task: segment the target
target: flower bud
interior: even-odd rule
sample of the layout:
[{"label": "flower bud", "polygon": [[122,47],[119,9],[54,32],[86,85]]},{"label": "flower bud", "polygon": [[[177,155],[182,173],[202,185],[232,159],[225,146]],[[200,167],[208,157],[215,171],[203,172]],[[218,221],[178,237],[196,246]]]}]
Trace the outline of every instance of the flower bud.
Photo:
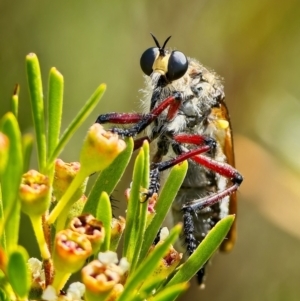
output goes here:
[{"label": "flower bud", "polygon": [[125,218],[121,216],[118,217],[120,218],[112,218],[111,227],[111,237],[110,246],[110,250],[116,250],[118,246],[120,240],[122,236],[123,232],[125,228],[126,222]]},{"label": "flower bud", "polygon": [[[67,163],[60,159],[56,159],[55,164],[55,170],[53,184],[53,195],[55,196],[56,200],[60,200],[60,199],[67,189],[79,171],[80,169],[80,163],[78,162],[73,162]],[[82,187],[80,187],[74,195],[76,195],[75,198],[78,199],[80,198],[84,191],[86,182],[85,182]]]},{"label": "flower bud", "polygon": [[156,269],[153,274],[154,276],[159,275],[165,278],[167,278],[174,270],[178,265],[180,262],[182,258],[182,253],[177,252],[172,245],[170,247],[167,254],[162,258],[159,265]]},{"label": "flower bud", "polygon": [[88,239],[91,243],[93,251],[93,253],[99,251],[101,245],[104,239],[105,234],[105,230],[102,223],[89,214],[85,214],[77,217],[74,217],[71,221],[69,227],[71,230],[80,234],[84,234]]},{"label": "flower bud", "polygon": [[49,194],[50,186],[48,177],[34,170],[31,170],[23,175],[19,191],[19,196],[21,200],[22,208],[23,212],[30,216],[37,216],[41,215],[45,213],[49,206]]},{"label": "flower bud", "polygon": [[92,249],[90,241],[85,237],[87,236],[74,232],[69,229],[58,232],[56,235],[55,240],[53,259],[54,266],[56,270],[67,273],[71,273],[75,272],[81,268],[84,264],[86,259],[92,254]]},{"label": "flower bud", "polygon": [[[157,276],[161,277],[166,278],[171,274],[178,265],[180,262],[182,258],[182,253],[177,252],[171,244],[167,253],[160,261],[159,265],[155,270],[152,275],[152,277],[157,277]],[[165,239],[169,234],[169,230],[165,227],[161,229],[160,236],[160,241],[154,246],[150,249],[150,254],[158,245],[162,244]]]},{"label": "flower bud", "polygon": [[81,165],[87,175],[103,170],[110,165],[121,152],[126,148],[126,144],[123,140],[119,139],[118,134],[106,131],[104,129],[100,124],[96,123],[90,127],[88,132],[81,151],[80,160]]},{"label": "flower bud", "polygon": [[109,297],[118,296],[123,290],[123,285],[119,282],[121,282],[124,275],[127,271],[129,267],[129,264],[125,258],[121,259],[119,265],[117,265],[118,260],[116,253],[110,251],[103,253],[99,253],[98,260],[94,260],[82,269],[82,280],[86,287],[86,293],[85,297],[87,301],[100,300],[115,300]]},{"label": "flower bud", "polygon": [[[70,215],[77,216],[81,214],[84,205],[82,201],[85,198],[81,199],[85,191],[87,182],[87,177],[83,175],[83,177],[80,176],[80,163],[76,162],[66,163],[59,159],[57,159],[55,163],[55,171],[53,185],[53,193],[55,197],[58,202],[53,210],[56,214],[57,218],[56,228],[57,232],[66,228],[67,220],[70,220]],[[73,187],[71,193],[70,192],[70,187]],[[74,184],[77,178],[76,186]],[[69,193],[66,199],[66,194]],[[52,211],[49,218],[53,213]],[[74,211],[78,211],[75,214]]]},{"label": "flower bud", "polygon": [[149,196],[148,203],[147,216],[147,220],[146,227],[148,227],[156,213],[155,208],[155,206],[157,202],[158,195],[159,194],[155,193],[150,197]]}]

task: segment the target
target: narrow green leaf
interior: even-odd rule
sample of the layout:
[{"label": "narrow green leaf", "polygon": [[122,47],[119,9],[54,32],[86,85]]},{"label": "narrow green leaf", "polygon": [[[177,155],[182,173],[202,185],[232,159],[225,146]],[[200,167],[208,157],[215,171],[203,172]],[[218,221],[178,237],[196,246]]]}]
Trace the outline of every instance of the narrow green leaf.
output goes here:
[{"label": "narrow green leaf", "polygon": [[[147,218],[148,204],[148,200],[144,200],[146,201],[140,201],[139,204],[139,212],[138,216],[135,217],[135,222],[137,222],[137,236],[135,241],[138,242],[143,242],[146,225]],[[142,177],[141,185],[141,189],[145,189],[145,192],[147,192],[149,186],[150,160],[150,153],[149,144],[147,140],[145,140],[142,147],[144,152],[144,159]],[[139,259],[142,243],[138,244],[135,244],[134,253],[131,263],[131,268],[130,266],[131,271],[134,270],[137,263]],[[142,192],[140,189],[140,194],[142,197]]]},{"label": "narrow green leaf", "polygon": [[148,298],[149,296],[153,295],[153,292],[157,292],[157,289],[162,286],[162,285],[166,280],[166,278],[159,275],[156,276],[154,280],[153,278],[148,281],[148,279],[145,279],[139,289],[139,296],[143,296],[143,300]]},{"label": "narrow green leaf", "polygon": [[199,270],[207,261],[213,254],[218,248],[226,236],[234,220],[235,216],[233,215],[229,215],[217,223],[197,248],[196,250],[180,268],[174,276],[167,285],[168,287],[182,282],[189,281]]},{"label": "narrow green leaf", "polygon": [[[61,73],[57,69],[53,67],[50,71],[49,76],[49,80],[48,109],[48,156],[50,157],[57,145],[58,144],[61,125],[62,111],[63,100],[64,84],[64,79]],[[48,164],[52,164],[54,162],[48,162]]]},{"label": "narrow green leaf", "polygon": [[95,216],[97,220],[101,221],[105,230],[105,237],[103,242],[101,246],[101,251],[104,252],[108,250],[109,250],[110,246],[111,234],[112,212],[111,203],[108,195],[106,192],[102,192],[98,203],[96,216]]},{"label": "narrow green leaf", "polygon": [[30,162],[33,146],[34,140],[34,136],[33,138],[32,134],[24,134],[22,138],[22,142],[23,156],[24,159],[22,160],[24,161],[23,170],[24,173],[28,171],[30,166]]},{"label": "narrow green leaf", "polygon": [[26,56],[27,76],[29,91],[30,92],[31,106],[36,138],[37,145],[38,157],[39,168],[41,172],[45,172],[46,160],[46,145],[45,122],[45,118],[43,96],[43,92],[41,75],[39,63],[37,56],[33,53],[31,53]]},{"label": "narrow green leaf", "polygon": [[23,164],[22,147],[21,134],[18,123],[14,114],[12,113],[8,113],[1,119],[0,130],[9,138],[9,154],[6,165],[1,178],[2,196],[4,216],[3,223],[0,227],[0,236],[2,235],[5,227],[6,237],[6,243],[8,250],[14,247],[17,243],[20,218],[20,204],[18,200],[19,188],[23,171]]},{"label": "narrow green leaf", "polygon": [[89,195],[86,203],[83,210],[83,213],[89,213],[95,216],[97,211],[98,201],[102,192],[105,191],[109,196],[113,192],[117,184],[120,180],[130,160],[133,150],[134,143],[132,138],[128,138],[130,139],[126,139],[126,149],[114,160],[112,164],[100,173]]},{"label": "narrow green leaf", "polygon": [[[169,235],[166,239],[161,245],[157,245],[155,249],[149,255],[142,264],[140,264],[133,274],[130,275],[125,285],[124,290],[122,294],[117,301],[126,301],[130,299],[135,296],[134,292],[137,291],[144,279],[149,278],[149,275],[152,275],[154,271],[159,264],[161,259],[166,253],[171,245],[177,240],[182,228],[179,224],[171,230]],[[155,277],[154,280],[155,282]]]},{"label": "narrow green leaf", "polygon": [[148,227],[145,232],[143,246],[142,244],[142,249],[140,255],[140,261],[145,257],[157,234],[162,225],[164,220],[171,205],[174,200],[179,189],[185,177],[188,166],[187,160],[184,162],[177,165],[172,168],[168,177],[159,195],[155,209],[156,213],[153,219]]},{"label": "narrow green leaf", "polygon": [[173,285],[169,287],[165,288],[154,296],[151,300],[154,301],[167,301],[165,300],[171,301],[175,300],[177,297],[189,288],[189,284],[186,282],[178,284],[174,285]]},{"label": "narrow green leaf", "polygon": [[[48,163],[49,162],[53,162],[63,149],[67,143],[74,134],[76,131],[82,124],[93,110],[98,103],[102,97],[106,89],[106,85],[105,84],[101,84],[85,104],[77,115],[62,135],[60,139],[58,144],[50,156]],[[49,166],[47,167],[49,167],[53,164],[49,164]]]},{"label": "narrow green leaf", "polygon": [[142,147],[143,147],[144,153],[144,169],[143,176],[142,187],[148,188],[149,186],[150,168],[150,149],[149,142],[146,140],[145,140]]},{"label": "narrow green leaf", "polygon": [[19,100],[19,96],[20,86],[17,84],[14,89],[13,95],[11,101],[11,111],[16,117],[17,119],[18,117],[18,112]]},{"label": "narrow green leaf", "polygon": [[27,251],[22,247],[18,245],[18,248],[11,252],[8,259],[7,272],[8,277],[11,285],[14,291],[21,299],[25,299],[29,292],[31,284],[30,281],[30,277],[27,266],[28,256]]},{"label": "narrow green leaf", "polygon": [[137,242],[138,225],[138,220],[140,201],[140,197],[142,181],[143,177],[144,165],[144,152],[143,148],[140,150],[135,162],[133,173],[133,177],[128,204],[126,218],[126,226],[124,236],[123,256],[127,258],[130,263],[132,262],[135,249]]}]

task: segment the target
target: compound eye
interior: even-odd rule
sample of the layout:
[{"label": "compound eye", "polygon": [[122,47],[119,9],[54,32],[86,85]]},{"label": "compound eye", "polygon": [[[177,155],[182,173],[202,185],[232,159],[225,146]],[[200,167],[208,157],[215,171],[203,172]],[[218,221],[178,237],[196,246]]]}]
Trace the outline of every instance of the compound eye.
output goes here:
[{"label": "compound eye", "polygon": [[168,63],[168,71],[166,75],[169,81],[172,81],[181,78],[186,72],[188,68],[188,61],[185,55],[181,52],[177,51],[173,51],[170,56]]},{"label": "compound eye", "polygon": [[159,53],[159,49],[157,47],[153,47],[148,49],[142,54],[140,61],[140,65],[142,70],[145,74],[149,76],[152,74],[153,70],[153,66],[154,62],[157,57]]}]

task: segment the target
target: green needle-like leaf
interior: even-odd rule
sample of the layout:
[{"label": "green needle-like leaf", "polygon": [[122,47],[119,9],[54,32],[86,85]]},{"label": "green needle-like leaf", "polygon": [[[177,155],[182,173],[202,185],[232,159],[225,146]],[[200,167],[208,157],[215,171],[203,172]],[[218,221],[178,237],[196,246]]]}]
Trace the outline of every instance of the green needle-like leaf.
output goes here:
[{"label": "green needle-like leaf", "polygon": [[[63,77],[59,71],[55,68],[51,68],[49,75],[49,80],[48,111],[48,156],[50,157],[57,145],[58,144],[61,124],[62,110],[63,99],[64,85],[64,81]],[[48,162],[48,164],[52,164],[54,162]]]},{"label": "green needle-like leaf", "polygon": [[18,245],[18,248],[11,252],[8,259],[7,270],[7,274],[11,285],[15,293],[23,300],[26,298],[30,289],[30,278],[27,265],[28,257],[27,251],[22,247]]},{"label": "green needle-like leaf", "polygon": [[17,119],[18,117],[18,112],[19,100],[19,96],[20,86],[17,84],[15,87],[11,101],[11,111],[16,117]]},{"label": "green needle-like leaf", "polygon": [[110,246],[111,234],[112,212],[111,203],[108,195],[106,192],[102,192],[102,193],[99,200],[97,208],[96,219],[102,222],[105,230],[105,237],[103,242],[101,246],[101,251],[104,252],[108,250],[109,250]]},{"label": "green needle-like leaf", "polygon": [[43,96],[43,92],[41,75],[39,63],[37,56],[33,53],[31,53],[26,56],[27,76],[29,91],[30,92],[31,106],[37,143],[38,157],[39,168],[41,172],[45,172],[46,162],[46,146],[45,123],[45,118]]},{"label": "green needle-like leaf", "polygon": [[157,301],[171,301],[175,300],[178,296],[189,288],[189,284],[186,282],[178,284],[166,288],[161,291],[157,294],[150,300]]},{"label": "green needle-like leaf", "polygon": [[161,191],[160,191],[156,206],[155,207],[156,214],[148,227],[145,232],[144,239],[140,256],[141,261],[145,257],[157,234],[160,229],[170,207],[175,198],[178,191],[185,177],[188,166],[188,162],[186,161],[177,165],[172,168],[168,177]]},{"label": "green needle-like leaf", "polygon": [[20,130],[15,115],[12,113],[8,113],[1,119],[0,130],[9,138],[9,155],[7,159],[7,163],[1,177],[2,196],[4,216],[3,221],[4,221],[0,226],[0,236],[2,235],[5,227],[6,237],[6,244],[8,250],[12,249],[18,242],[18,236],[20,216],[20,204],[18,200],[19,188],[23,171],[22,140]]},{"label": "green needle-like leaf", "polygon": [[93,110],[96,106],[102,97],[106,89],[106,85],[105,84],[101,84],[85,104],[77,115],[65,131],[61,137],[58,144],[50,156],[49,161],[50,163],[48,167],[51,167],[51,162],[54,162],[55,158],[58,157],[58,156],[72,136],[76,131],[82,124]]},{"label": "green needle-like leaf", "polygon": [[133,173],[133,177],[128,204],[126,218],[126,226],[124,235],[124,239],[123,256],[127,258],[129,262],[132,262],[137,240],[138,225],[138,220],[140,200],[141,188],[143,176],[144,166],[144,152],[143,148],[141,148],[135,162]]},{"label": "green needle-like leaf", "polygon": [[153,292],[157,292],[158,288],[162,286],[162,285],[166,280],[165,276],[161,277],[161,275],[157,275],[157,278],[156,276],[154,280],[152,276],[151,279],[148,278],[143,281],[142,285],[139,289],[139,297],[142,297],[142,301],[143,300],[153,295]]},{"label": "green needle-like leaf", "polygon": [[150,168],[150,151],[149,142],[146,140],[145,140],[142,147],[143,147],[144,153],[144,168],[143,177],[143,181],[142,183],[143,187],[147,188],[149,186]]},{"label": "green needle-like leaf", "polygon": [[24,134],[22,138],[22,142],[23,156],[24,159],[22,160],[24,161],[23,170],[24,173],[28,171],[29,169],[31,156],[33,147],[34,139],[33,135],[28,133],[29,134]]},{"label": "green needle-like leaf", "polygon": [[[143,191],[140,191],[140,195],[141,201],[137,204],[139,204],[139,212],[138,216],[135,217],[135,221],[137,222],[137,227],[136,225],[137,233],[136,242],[143,242],[146,225],[148,208],[148,200],[143,200]],[[145,140],[143,144],[144,160],[142,177],[141,186],[142,189],[145,189],[145,193],[146,193],[149,186],[149,176],[150,160],[149,145],[148,141]],[[132,258],[131,265],[131,269],[134,270],[137,263],[139,259],[140,251],[141,251],[142,243],[138,244],[136,243],[135,245],[134,254]]]}]

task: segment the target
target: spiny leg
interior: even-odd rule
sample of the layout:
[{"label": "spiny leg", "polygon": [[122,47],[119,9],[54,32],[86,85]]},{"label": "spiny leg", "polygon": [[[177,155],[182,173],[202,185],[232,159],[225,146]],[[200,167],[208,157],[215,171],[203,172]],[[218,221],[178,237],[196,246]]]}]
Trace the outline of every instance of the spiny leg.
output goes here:
[{"label": "spiny leg", "polygon": [[152,164],[152,168],[150,172],[150,183],[148,193],[150,197],[153,194],[158,192],[159,188],[159,177],[161,172],[170,168],[194,156],[208,151],[215,146],[215,140],[209,137],[203,137],[203,141],[205,142],[205,145],[200,146],[197,148],[193,150],[183,153],[182,154],[177,156],[176,158],[161,162]]},{"label": "spiny leg", "polygon": [[[227,163],[221,162],[207,156],[201,155],[201,151],[198,156],[195,152],[199,149],[203,148],[203,146],[195,149],[191,151],[185,152],[179,143],[177,145],[177,151],[181,154],[176,158],[168,161],[168,168],[181,162],[183,158],[190,159],[220,175],[230,179],[233,185],[223,190],[224,191],[217,192],[208,197],[192,201],[184,206],[183,208],[192,207],[195,211],[199,211],[203,209],[211,206],[220,201],[220,200],[236,191],[241,184],[243,180],[242,175],[233,167]],[[205,143],[210,147],[210,150],[213,150],[216,146],[216,142],[212,138],[200,135],[179,134],[173,137],[177,142],[184,143],[188,143],[198,145]],[[166,162],[163,163],[167,166]]]},{"label": "spiny leg", "polygon": [[[230,195],[236,191],[242,182],[243,178],[239,172],[229,164],[217,161],[209,157],[200,154],[209,151],[213,153],[216,146],[215,140],[209,137],[198,135],[179,134],[179,135],[174,136],[174,140],[178,143],[174,143],[173,147],[179,155],[176,158],[156,164],[156,168],[160,171],[167,169],[187,159],[191,159],[203,166],[225,177],[230,179],[233,185],[221,191],[215,193],[208,197],[203,198],[186,204],[182,207],[183,213],[184,230],[185,240],[189,254],[192,254],[195,250],[198,244],[194,234],[195,228],[193,218],[193,213],[199,212],[201,210],[211,206],[220,201],[225,197]],[[197,275],[198,283],[202,285],[205,274],[205,265],[198,271]],[[188,143],[198,145],[198,147],[189,151],[185,151],[180,143]]]},{"label": "spiny leg", "polygon": [[168,97],[161,102],[156,108],[152,109],[149,113],[145,114],[129,113],[111,113],[99,115],[96,121],[96,123],[130,124],[135,123],[132,127],[126,129],[118,128],[112,128],[111,131],[112,131],[126,137],[135,136],[141,132],[162,114],[163,111],[168,108],[167,120],[172,120],[176,114],[183,98],[181,92],[175,92],[174,95]]},{"label": "spiny leg", "polygon": [[[198,242],[195,237],[195,228],[192,213],[194,212],[192,208],[189,207],[184,210],[183,217],[183,233],[184,231],[185,242],[187,246],[187,250],[189,254],[189,255],[193,254],[196,249],[198,245]],[[203,267],[200,268],[196,275],[197,275],[197,280],[199,285],[203,284],[205,275],[205,270],[206,262]]]}]

